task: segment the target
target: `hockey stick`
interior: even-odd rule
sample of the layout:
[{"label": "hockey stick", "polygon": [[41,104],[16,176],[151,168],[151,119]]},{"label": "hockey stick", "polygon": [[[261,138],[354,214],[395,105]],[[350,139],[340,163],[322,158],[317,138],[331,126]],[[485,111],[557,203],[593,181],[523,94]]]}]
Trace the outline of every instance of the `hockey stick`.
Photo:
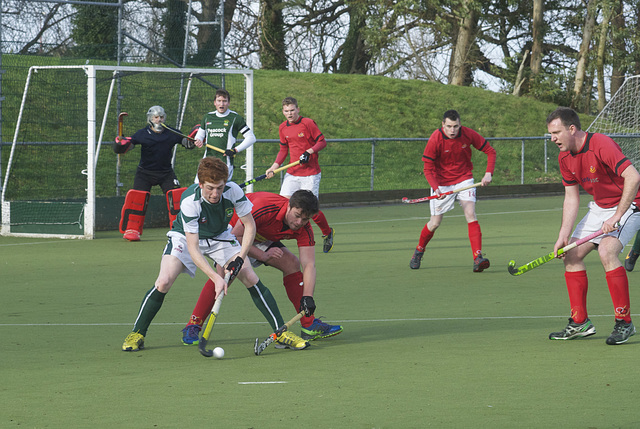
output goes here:
[{"label": "hockey stick", "polygon": [[[198,346],[199,351],[203,356],[208,357],[213,357],[213,350],[207,350],[206,347],[208,341],[214,325],[218,314],[220,310],[221,305],[224,295],[222,290],[216,299],[210,314],[210,316],[205,327],[202,337],[199,341]],[[225,282],[229,283],[231,277],[231,273],[228,273],[225,277]]]},{"label": "hockey stick", "polygon": [[411,204],[420,203],[428,201],[439,198],[439,197],[448,195],[456,193],[473,188],[483,185],[479,182],[472,185],[468,186],[458,189],[434,195],[427,197],[423,197],[416,199],[410,199],[406,197],[403,197],[402,200],[403,203]]},{"label": "hockey stick", "polygon": [[304,310],[299,313],[291,319],[282,326],[275,332],[271,334],[261,343],[259,343],[259,338],[256,338],[254,348],[254,353],[259,356],[265,349],[281,335],[304,316]]},{"label": "hockey stick", "polygon": [[[255,178],[238,185],[242,188],[246,187],[246,186],[257,182],[263,180],[267,178],[267,174],[263,174]],[[278,168],[273,171],[274,174],[289,168],[297,165],[300,164],[300,160],[293,162],[284,166],[282,166]]]},{"label": "hockey stick", "polygon": [[[515,276],[520,275],[556,258],[554,251],[544,256],[538,258],[518,268],[515,268],[516,264],[514,260],[510,260],[508,267],[509,273]],[[557,250],[557,257],[568,252],[568,251],[593,239],[603,234],[602,230],[599,230],[562,248]]]},{"label": "hockey stick", "polygon": [[118,135],[119,137],[123,137],[123,125],[124,117],[129,115],[125,112],[121,112],[118,116]]},{"label": "hockey stick", "polygon": [[[196,139],[180,132],[169,127],[165,124],[161,122],[160,124],[166,129],[173,133],[183,137],[195,143]],[[205,146],[208,148],[212,149],[221,153],[224,154],[225,152],[224,150],[219,148],[212,145],[206,144]]]}]

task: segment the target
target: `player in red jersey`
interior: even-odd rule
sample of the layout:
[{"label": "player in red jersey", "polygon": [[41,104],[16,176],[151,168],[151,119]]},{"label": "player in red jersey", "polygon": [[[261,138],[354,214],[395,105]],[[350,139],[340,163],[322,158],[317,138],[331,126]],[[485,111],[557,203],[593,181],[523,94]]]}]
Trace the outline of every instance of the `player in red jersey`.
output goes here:
[{"label": "player in red jersey", "polygon": [[[561,227],[554,248],[554,252],[567,245],[601,229],[604,234],[562,255],[565,267],[565,277],[571,309],[569,323],[562,331],[549,334],[549,338],[555,340],[566,340],[594,335],[596,331],[588,316],[586,305],[588,281],[584,259],[587,254],[597,249],[606,277],[615,312],[615,323],[613,331],[605,342],[610,345],[622,344],[637,332],[631,320],[628,278],[618,256],[640,228],[640,213],[637,208],[640,201],[640,175],[623,153],[617,143],[603,134],[585,132],[581,130],[580,120],[576,112],[569,108],[559,107],[547,117],[547,125],[552,141],[560,148],[559,162],[565,194]],[[593,197],[588,210],[571,235],[580,207],[580,190],[578,184]]]},{"label": "player in red jersey", "polygon": [[[279,127],[280,149],[272,166],[266,170],[267,179],[273,177],[274,171],[281,166],[289,153],[291,161],[299,159],[301,164],[288,169],[282,183],[280,194],[288,198],[297,190],[304,189],[312,191],[318,199],[321,175],[321,171],[318,160],[318,152],[326,147],[327,143],[314,120],[301,116],[296,98],[288,97],[283,100],[283,114],[286,119]],[[327,253],[332,249],[335,230],[329,226],[328,222],[321,210],[312,218],[322,231],[323,239],[323,252]]]},{"label": "player in red jersey", "polygon": [[[487,186],[492,180],[496,157],[496,152],[489,142],[472,129],[462,126],[458,112],[454,110],[449,110],[444,113],[442,127],[432,133],[425,148],[423,156],[425,177],[431,188],[431,195],[437,195],[472,185],[474,181],[472,173],[471,146],[487,155],[487,163],[486,172],[481,181],[482,186]],[[468,226],[468,231],[473,257],[473,272],[481,272],[490,266],[490,261],[482,256],[482,235],[475,211],[476,193],[474,188],[468,190],[447,195],[430,201],[431,218],[421,231],[418,245],[410,262],[410,269],[419,269],[425,248],[442,222],[443,215],[454,208],[456,198],[462,207]]]},{"label": "player in red jersey", "polygon": [[[305,311],[305,315],[301,320],[301,337],[307,341],[329,337],[341,333],[343,329],[341,325],[331,325],[313,317],[316,306],[313,297],[316,283],[315,244],[313,230],[308,220],[318,211],[318,199],[312,192],[307,190],[297,190],[289,199],[276,194],[265,192],[250,193],[246,195],[253,205],[252,214],[256,224],[256,236],[252,247],[249,252],[249,257],[253,267],[257,267],[263,264],[276,268],[283,273],[283,283],[289,298],[297,311]],[[207,280],[187,326],[183,331],[183,343],[192,344],[198,340],[197,332],[192,332],[189,327],[195,325],[201,326],[212,308],[214,301],[214,283]],[[234,227],[232,232],[240,241],[244,234],[244,224],[234,216],[230,222]],[[299,259],[280,242],[289,239],[295,239],[298,245]]]}]

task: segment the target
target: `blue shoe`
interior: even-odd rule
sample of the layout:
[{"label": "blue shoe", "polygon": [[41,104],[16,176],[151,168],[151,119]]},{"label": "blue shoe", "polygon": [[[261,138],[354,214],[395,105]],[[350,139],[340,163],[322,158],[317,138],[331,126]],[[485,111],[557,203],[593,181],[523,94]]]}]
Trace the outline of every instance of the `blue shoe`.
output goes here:
[{"label": "blue shoe", "polygon": [[301,328],[301,338],[308,341],[330,337],[338,334],[343,331],[343,327],[340,325],[330,325],[316,318],[310,326],[306,328],[304,327]]},{"label": "blue shoe", "polygon": [[185,327],[182,331],[183,335],[182,341],[184,345],[199,345],[199,333],[202,329],[200,325],[194,324],[190,324]]}]

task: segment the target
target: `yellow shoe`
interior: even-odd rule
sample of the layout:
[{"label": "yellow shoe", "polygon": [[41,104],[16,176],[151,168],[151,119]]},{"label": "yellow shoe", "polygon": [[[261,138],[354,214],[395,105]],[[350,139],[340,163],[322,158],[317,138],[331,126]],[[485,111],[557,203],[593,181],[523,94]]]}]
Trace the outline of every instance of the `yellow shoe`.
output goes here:
[{"label": "yellow shoe", "polygon": [[144,348],[144,336],[136,332],[131,332],[125,339],[122,348],[123,351],[138,351]]},{"label": "yellow shoe", "polygon": [[306,348],[310,345],[309,343],[290,331],[284,331],[281,335],[277,337],[275,347],[281,349],[287,348],[295,350],[302,350]]}]

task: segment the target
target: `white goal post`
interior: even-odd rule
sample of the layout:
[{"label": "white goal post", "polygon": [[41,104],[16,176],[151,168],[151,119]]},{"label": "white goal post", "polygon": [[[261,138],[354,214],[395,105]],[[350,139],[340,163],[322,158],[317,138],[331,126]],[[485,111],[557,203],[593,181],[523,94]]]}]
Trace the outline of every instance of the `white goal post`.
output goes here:
[{"label": "white goal post", "polygon": [[624,83],[612,97],[609,102],[590,125],[586,131],[591,132],[596,132],[608,135],[614,139],[620,146],[627,158],[631,160],[635,167],[640,171],[640,75],[636,75],[625,79]]},{"label": "white goal post", "polygon": [[[245,117],[248,126],[253,129],[253,71],[249,70],[82,65],[78,66],[33,66],[28,71],[5,172],[1,196],[2,219],[0,235],[10,236],[74,238],[93,239],[96,231],[96,199],[123,196],[131,187],[140,156],[137,150],[125,155],[116,155],[110,147],[117,133],[117,118],[121,112],[127,112],[123,135],[129,136],[146,125],[146,111],[153,105],[162,105],[167,113],[167,124],[187,133],[202,120],[205,113],[212,110],[216,90],[224,87],[231,95],[231,109]],[[174,153],[174,168],[179,179],[186,184],[193,183],[198,162],[204,150],[182,150],[180,146]],[[238,155],[236,162],[246,171],[246,180],[253,179],[253,147]],[[104,143],[108,149],[100,151]]]}]

